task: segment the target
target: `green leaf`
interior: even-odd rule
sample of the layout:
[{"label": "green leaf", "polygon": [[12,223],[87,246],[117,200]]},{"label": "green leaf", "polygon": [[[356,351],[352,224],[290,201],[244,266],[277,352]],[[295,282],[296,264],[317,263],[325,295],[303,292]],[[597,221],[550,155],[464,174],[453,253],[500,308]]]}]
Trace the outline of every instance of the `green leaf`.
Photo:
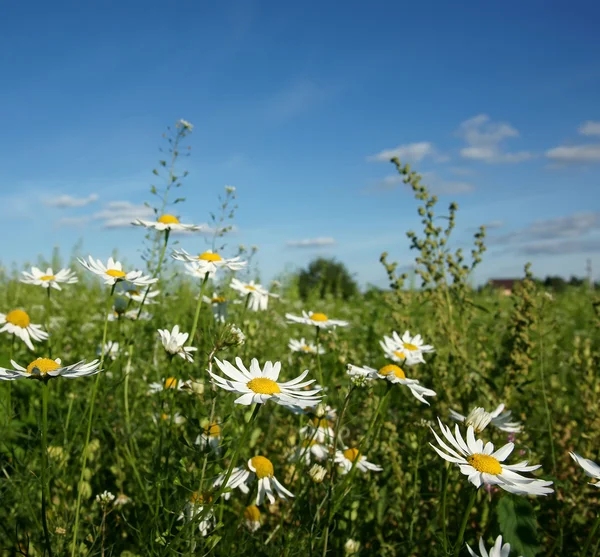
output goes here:
[{"label": "green leaf", "polygon": [[175,200],[173,204],[178,204],[176,203],[184,202],[186,198],[179,198],[175,199]]},{"label": "green leaf", "polygon": [[504,496],[500,501],[497,508],[498,519],[501,532],[506,543],[510,543],[511,547],[511,553],[525,557],[535,557],[541,550],[537,537],[537,524],[534,510],[528,500],[522,497],[520,498],[509,496]]}]

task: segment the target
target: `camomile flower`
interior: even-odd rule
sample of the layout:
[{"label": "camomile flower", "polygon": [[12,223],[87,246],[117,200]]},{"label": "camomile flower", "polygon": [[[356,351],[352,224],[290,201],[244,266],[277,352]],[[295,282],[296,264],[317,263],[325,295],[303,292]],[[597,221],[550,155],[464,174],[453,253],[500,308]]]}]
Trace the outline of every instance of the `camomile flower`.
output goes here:
[{"label": "camomile flower", "polygon": [[208,273],[209,277],[213,277],[219,269],[224,268],[234,271],[240,270],[247,265],[247,261],[240,261],[240,257],[228,258],[221,257],[218,253],[208,250],[198,255],[192,255],[183,249],[179,250],[175,250],[171,255],[173,259],[187,263],[192,265],[186,267],[194,269],[194,273],[202,278]]},{"label": "camomile flower", "polygon": [[0,313],[0,332],[6,332],[14,335],[20,338],[27,346],[30,350],[34,350],[32,339],[39,342],[44,341],[48,338],[49,334],[43,331],[40,325],[32,324],[29,315],[23,310],[17,309],[11,311],[6,314]]},{"label": "camomile flower", "polygon": [[187,131],[192,131],[193,129],[193,124],[183,119],[180,119],[176,124],[177,129],[178,128],[182,128]]},{"label": "camomile flower", "polygon": [[292,460],[302,459],[305,464],[310,464],[313,459],[317,461],[324,461],[330,456],[330,450],[328,446],[322,443],[318,442],[316,438],[310,438],[310,437],[302,440],[299,447],[296,448],[292,456]]},{"label": "camomile flower", "polygon": [[105,284],[111,286],[120,281],[127,281],[137,286],[146,286],[157,282],[159,278],[152,278],[148,276],[143,276],[142,271],[133,271],[127,272],[123,271],[122,264],[110,257],[106,265],[103,264],[101,260],[95,260],[89,255],[88,261],[78,258],[78,261],[88,270],[102,277]]},{"label": "camomile flower", "polygon": [[137,309],[133,309],[125,312],[120,312],[115,310],[108,314],[108,321],[117,321],[120,319],[126,319],[134,321],[138,320],[143,321],[148,321],[152,319],[153,315],[148,312],[143,311],[140,313]]},{"label": "camomile flower", "polygon": [[231,288],[239,292],[241,296],[247,297],[248,308],[252,311],[263,311],[267,310],[269,297],[273,297],[278,298],[279,296],[268,291],[261,285],[252,280],[248,283],[243,282],[233,277],[230,284]]},{"label": "camomile flower", "polygon": [[[597,480],[600,479],[600,466],[591,460],[583,457],[576,453],[569,453],[572,458],[584,471],[586,475],[593,478]],[[595,483],[589,482],[588,483],[596,487],[600,487],[600,482]]]},{"label": "camomile flower", "polygon": [[294,405],[304,407],[317,404],[321,397],[318,393],[321,389],[304,390],[303,388],[312,384],[315,380],[303,381],[309,372],[305,370],[300,376],[287,382],[278,382],[281,365],[280,361],[273,364],[270,360],[265,363],[262,371],[257,359],[252,359],[249,371],[238,356],[235,361],[237,368],[227,361],[222,362],[215,357],[215,362],[227,379],[217,375],[208,370],[209,374],[212,378],[214,383],[223,389],[241,394],[234,402],[239,404],[248,405],[255,403],[264,403],[270,399],[274,402],[281,405]]},{"label": "camomile flower", "polygon": [[[205,501],[209,503],[213,500],[209,495],[205,497],[201,494],[194,492],[186,503],[178,519],[187,522],[192,522],[197,517],[202,514]],[[214,527],[215,522],[213,514],[211,510],[207,515],[199,521],[198,527],[200,532],[203,537],[207,536],[210,529]]]},{"label": "camomile flower", "polygon": [[335,456],[335,463],[341,467],[342,474],[346,474],[351,471],[352,467],[355,466],[360,471],[364,473],[368,471],[373,471],[378,472],[383,470],[383,468],[367,461],[365,456],[361,455],[357,448],[347,448],[342,451],[337,450]]},{"label": "camomile flower", "polygon": [[[118,342],[108,341],[104,346],[104,351],[105,357],[110,357],[113,361],[118,357],[120,350],[120,346]],[[99,346],[97,350],[97,355],[101,356],[102,352],[102,346]]]},{"label": "camomile flower", "polygon": [[194,362],[191,352],[198,350],[196,349],[198,348],[185,346],[185,344],[189,336],[189,333],[179,333],[179,325],[175,325],[170,333],[167,329],[158,329],[159,334],[164,348],[169,355],[178,355],[188,362]]},{"label": "camomile flower", "polygon": [[438,417],[440,430],[450,446],[439,437],[433,428],[431,429],[441,449],[430,443],[433,448],[444,460],[457,464],[462,474],[468,476],[469,481],[478,488],[483,484],[495,485],[511,493],[522,495],[546,495],[554,491],[549,486],[554,482],[524,477],[521,473],[538,469],[541,465],[528,465],[527,461],[512,465],[503,464],[514,448],[514,443],[509,443],[494,452],[494,444],[489,442],[484,445],[483,441],[475,439],[473,426],[469,426],[465,442],[456,424],[454,436],[449,427],[445,426]]},{"label": "camomile flower", "polygon": [[154,394],[166,390],[175,389],[179,391],[185,390],[189,388],[190,381],[185,381],[179,380],[174,377],[168,377],[163,381],[150,383],[149,386],[148,394]]},{"label": "camomile flower", "polygon": [[[277,479],[274,474],[274,468],[272,463],[268,458],[258,455],[249,459],[246,467],[238,467],[234,468],[228,481],[226,486],[233,489],[238,488],[246,495],[249,491],[249,486],[257,477],[258,481],[258,492],[256,500],[256,505],[260,505],[266,497],[272,505],[275,501],[274,492],[282,499],[286,501],[288,497],[294,497],[294,495],[283,486]],[[217,478],[213,485],[215,487],[220,487],[225,479],[225,473]]]},{"label": "camomile flower", "polygon": [[138,226],[142,226],[160,231],[197,231],[206,227],[202,225],[182,224],[177,217],[168,214],[164,214],[155,221],[148,221],[140,219],[135,220],[131,224]]},{"label": "camomile flower", "polygon": [[310,420],[308,425],[300,429],[300,434],[307,438],[312,439],[322,444],[328,443],[332,443],[334,438],[334,431],[333,429],[335,417],[333,418],[313,416]]},{"label": "camomile flower", "polygon": [[429,405],[424,396],[434,396],[437,394],[433,390],[426,388],[420,384],[418,380],[407,378],[403,369],[394,364],[389,364],[378,370],[365,366],[357,370],[357,366],[348,366],[354,369],[352,374],[368,376],[372,378],[384,379],[393,384],[399,384],[407,386],[415,398],[421,402]]},{"label": "camomile flower", "polygon": [[13,380],[23,378],[35,379],[46,381],[54,377],[59,377],[72,378],[93,375],[101,371],[99,368],[99,360],[94,360],[88,363],[83,360],[75,364],[68,366],[62,366],[60,359],[38,358],[30,363],[27,367],[22,367],[11,359],[11,363],[14,369],[10,369],[0,368],[0,380]]},{"label": "camomile flower", "polygon": [[421,335],[416,335],[411,338],[410,331],[405,331],[401,338],[395,330],[392,334],[392,338],[384,336],[384,341],[379,342],[387,356],[395,361],[402,362],[406,360],[408,365],[412,365],[415,363],[425,363],[423,356],[424,353],[430,353],[434,351],[433,346],[424,344]]},{"label": "camomile flower", "polygon": [[252,505],[244,508],[244,524],[251,532],[255,532],[261,525],[260,519],[261,515],[260,511],[256,505]]},{"label": "camomile flower", "polygon": [[198,435],[196,439],[195,444],[200,446],[203,450],[209,448],[214,451],[218,451],[221,438],[221,428],[219,424],[213,422],[203,427],[202,433]]},{"label": "camomile flower", "polygon": [[44,288],[49,288],[51,287],[58,290],[61,290],[60,283],[70,284],[77,283],[78,279],[75,273],[71,270],[67,268],[63,269],[56,273],[54,273],[52,268],[48,267],[45,273],[36,267],[31,267],[31,273],[23,271],[24,278],[20,278],[20,282],[41,286]]},{"label": "camomile flower", "polygon": [[172,416],[166,413],[162,413],[156,416],[156,422],[160,424],[160,421],[169,422],[172,420],[173,424],[180,425],[186,422],[186,418],[179,413],[175,412]]},{"label": "camomile flower", "polygon": [[[302,337],[299,341],[295,339],[290,339],[288,345],[289,349],[294,352],[317,354],[317,348],[315,344],[309,343]],[[320,354],[324,354],[325,350],[320,346],[318,352]]]},{"label": "camomile flower", "polygon": [[289,323],[290,322],[310,325],[325,329],[338,326],[344,327],[349,325],[347,321],[329,319],[324,313],[318,313],[302,311],[302,315],[301,317],[286,313],[285,316]]},{"label": "camomile flower", "polygon": [[510,433],[518,433],[522,428],[520,422],[510,420],[511,411],[503,412],[505,405],[501,404],[492,412],[486,412],[484,408],[479,407],[472,410],[466,417],[451,409],[449,410],[451,419],[462,423],[466,426],[473,425],[475,433],[479,433],[485,429],[489,423],[501,430]]},{"label": "camomile flower", "polygon": [[139,303],[150,304],[154,304],[158,303],[153,299],[160,294],[160,290],[150,290],[147,292],[133,288],[131,289],[126,289],[123,293],[127,298],[133,301]]},{"label": "camomile flower", "polygon": [[479,547],[480,555],[474,552],[467,543],[467,548],[469,552],[472,557],[509,557],[511,547],[509,543],[502,545],[502,535],[499,535],[496,539],[493,547],[488,552],[485,547],[483,540],[483,538],[480,538],[479,543]]}]

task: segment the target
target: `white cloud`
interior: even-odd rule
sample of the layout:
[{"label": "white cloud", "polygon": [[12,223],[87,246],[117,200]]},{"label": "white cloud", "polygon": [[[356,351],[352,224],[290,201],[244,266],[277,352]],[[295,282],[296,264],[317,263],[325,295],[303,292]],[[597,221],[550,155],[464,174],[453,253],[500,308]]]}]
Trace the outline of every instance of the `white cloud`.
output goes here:
[{"label": "white cloud", "polygon": [[460,124],[457,134],[469,145],[461,149],[460,153],[463,158],[490,163],[516,163],[530,159],[533,155],[526,151],[510,153],[503,151],[502,145],[505,140],[519,136],[519,131],[507,123],[492,122],[488,115],[480,114]]},{"label": "white cloud", "polygon": [[285,242],[288,247],[317,247],[328,246],[336,244],[336,242],[333,238],[329,237],[321,237],[317,238],[307,239]]},{"label": "white cloud", "polygon": [[592,135],[600,135],[600,121],[586,121],[580,126],[578,130],[580,134],[589,136]]},{"label": "white cloud", "polygon": [[491,221],[486,224],[485,225],[486,229],[490,230],[493,229],[498,229],[504,226],[504,221],[500,220],[493,220],[495,221]]},{"label": "white cloud", "polygon": [[95,202],[100,197],[94,193],[86,197],[78,198],[67,195],[61,195],[52,198],[48,198],[43,201],[45,205],[52,207],[65,208],[82,207]]},{"label": "white cloud", "polygon": [[600,162],[600,144],[592,144],[588,145],[561,146],[550,149],[545,153],[546,157],[556,162],[565,164],[574,163]]},{"label": "white cloud", "polygon": [[137,205],[127,201],[111,201],[105,205],[104,209],[93,214],[91,218],[95,220],[99,220],[104,228],[115,228],[130,227],[132,222],[137,219],[142,219],[146,220],[154,217],[154,213],[152,209],[144,205]]},{"label": "white cloud", "polygon": [[[468,193],[476,189],[472,184],[464,181],[447,181],[442,179],[434,172],[424,172],[422,175],[423,182],[429,189],[432,193],[440,195],[455,195]],[[398,174],[389,175],[378,181],[373,185],[363,190],[368,193],[373,192],[391,191],[403,184],[405,176]]]},{"label": "white cloud", "polygon": [[389,162],[392,158],[397,157],[403,162],[417,162],[428,156],[433,156],[437,154],[432,144],[428,142],[417,142],[408,144],[400,145],[395,148],[384,150],[377,154],[367,157],[367,160],[371,162]]}]

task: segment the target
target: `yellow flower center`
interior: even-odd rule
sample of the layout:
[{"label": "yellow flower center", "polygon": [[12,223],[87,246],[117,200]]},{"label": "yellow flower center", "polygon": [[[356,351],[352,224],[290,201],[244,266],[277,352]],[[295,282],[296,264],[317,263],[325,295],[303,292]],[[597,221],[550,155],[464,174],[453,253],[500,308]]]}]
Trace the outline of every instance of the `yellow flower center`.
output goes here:
[{"label": "yellow flower center", "polygon": [[328,320],[328,318],[325,314],[321,313],[313,313],[310,317],[310,319],[314,321],[323,322]]},{"label": "yellow flower center", "polygon": [[312,348],[310,346],[306,345],[305,345],[301,347],[301,350],[305,352],[312,352]]},{"label": "yellow flower center", "polygon": [[55,280],[55,275],[44,275],[40,277],[40,280],[44,281],[48,281]]},{"label": "yellow flower center", "polygon": [[318,428],[322,428],[324,429],[329,427],[329,424],[327,420],[328,419],[315,417],[311,419],[313,426]]},{"label": "yellow flower center", "polygon": [[358,449],[354,448],[348,448],[350,449],[346,449],[343,453],[344,457],[351,462],[353,462],[359,457],[359,453]]},{"label": "yellow flower center", "polygon": [[251,459],[251,463],[255,471],[256,476],[260,479],[267,477],[274,477],[274,470],[273,465],[270,460],[265,457],[261,456],[256,456]]},{"label": "yellow flower center", "polygon": [[214,303],[223,303],[226,301],[224,297],[221,297],[220,296],[212,298],[211,302]]},{"label": "yellow flower center", "polygon": [[254,286],[250,285],[245,285],[245,287],[246,289],[251,291],[255,291],[257,289]]},{"label": "yellow flower center", "polygon": [[244,516],[246,520],[253,522],[258,522],[260,519],[260,512],[257,506],[253,505],[246,507],[244,511]]},{"label": "yellow flower center", "polygon": [[37,375],[44,375],[49,372],[57,369],[61,366],[58,363],[51,359],[45,358],[38,358],[27,366],[27,373]]},{"label": "yellow flower center", "polygon": [[21,328],[27,328],[30,323],[30,319],[28,315],[25,311],[21,310],[13,310],[8,313],[5,318],[7,322],[12,324]]},{"label": "yellow flower center", "polygon": [[469,464],[479,472],[497,475],[502,473],[502,468],[498,460],[490,455],[482,454],[473,454],[466,459]]},{"label": "yellow flower center", "polygon": [[213,437],[219,437],[220,435],[221,429],[219,425],[215,423],[213,423],[209,426],[204,427],[204,432],[206,436]]},{"label": "yellow flower center", "polygon": [[194,505],[200,505],[204,503],[205,501],[210,503],[212,501],[212,497],[209,495],[202,495],[201,493],[197,492],[193,492],[190,498],[190,502]]},{"label": "yellow flower center", "polygon": [[310,447],[316,444],[317,442],[316,440],[312,439],[305,439],[307,440],[303,440],[302,445],[304,447]]},{"label": "yellow flower center", "polygon": [[404,352],[398,351],[394,351],[393,354],[400,359],[406,359]]},{"label": "yellow flower center", "polygon": [[164,387],[166,389],[175,388],[177,385],[177,379],[173,377],[170,377],[165,380]]},{"label": "yellow flower center", "polygon": [[166,224],[179,224],[180,222],[175,216],[167,214],[164,214],[159,218],[157,222],[159,223]]},{"label": "yellow flower center", "polygon": [[216,253],[209,252],[205,252],[198,256],[198,260],[202,260],[212,262],[221,261],[222,259],[220,255]]},{"label": "yellow flower center", "polygon": [[405,349],[410,351],[414,351],[418,350],[418,346],[408,343],[403,343],[403,345]]},{"label": "yellow flower center", "polygon": [[131,290],[127,293],[131,296],[140,296],[140,292],[137,290]]},{"label": "yellow flower center", "polygon": [[405,379],[406,377],[404,372],[399,366],[392,364],[383,367],[379,370],[379,374],[384,376],[393,375],[400,379]]},{"label": "yellow flower center", "polygon": [[106,270],[106,274],[112,277],[116,278],[120,278],[125,277],[126,273],[120,270],[112,269]]},{"label": "yellow flower center", "polygon": [[266,378],[254,378],[247,383],[247,387],[251,389],[254,393],[271,395],[281,392],[280,388],[276,382],[270,379]]}]

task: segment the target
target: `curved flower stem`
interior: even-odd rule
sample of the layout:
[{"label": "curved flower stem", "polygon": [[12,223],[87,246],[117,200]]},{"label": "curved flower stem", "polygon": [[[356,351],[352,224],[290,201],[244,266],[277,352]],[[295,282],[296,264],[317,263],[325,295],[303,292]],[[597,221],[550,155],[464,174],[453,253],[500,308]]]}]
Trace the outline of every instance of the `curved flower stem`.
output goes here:
[{"label": "curved flower stem", "polygon": [[45,544],[49,557],[53,556],[49,531],[47,523],[46,508],[49,492],[47,473],[47,461],[48,457],[47,444],[47,419],[48,397],[48,383],[44,380],[42,387],[42,432],[41,441],[42,463],[41,475],[42,481],[42,521],[45,540]]},{"label": "curved flower stem", "polygon": [[[153,274],[152,278],[158,277],[160,273],[164,259],[169,238],[170,233],[170,229],[165,230],[165,240],[163,246],[155,272]],[[139,308],[137,316],[136,321],[139,320],[141,314],[147,297],[150,291],[152,285],[148,285],[145,292]]]},{"label": "curved flower stem", "polygon": [[477,489],[473,489],[471,494],[466,508],[461,523],[460,529],[454,545],[454,556],[457,557],[460,553],[462,547],[465,529],[472,509],[476,499],[477,493]]},{"label": "curved flower stem", "polygon": [[[73,533],[71,552],[71,557],[75,557],[77,546],[78,531],[80,516],[82,491],[81,490],[81,485],[83,481],[87,459],[87,451],[90,439],[94,412],[94,406],[98,388],[99,380],[101,373],[97,373],[92,390],[92,395],[90,401],[86,437],[82,453],[82,460],[80,476],[77,486],[77,497],[75,517],[75,523]],[[108,324],[108,318],[116,283],[112,286],[107,302],[106,314],[105,317],[101,350],[100,369],[104,363]]]},{"label": "curved flower stem", "polygon": [[199,296],[195,312],[194,320],[192,330],[190,334],[189,339],[188,345],[193,345],[195,335],[197,328],[203,297],[207,281],[209,277],[209,273],[207,271],[202,282]]},{"label": "curved flower stem", "polygon": [[582,550],[581,556],[584,557],[588,554],[587,553],[596,532],[600,524],[600,513],[599,513],[593,527],[592,528],[587,538]]},{"label": "curved flower stem", "polygon": [[52,347],[50,329],[50,324],[51,302],[51,287],[46,288],[47,294],[46,307],[45,312],[46,332],[48,333],[48,337],[47,342],[49,358],[52,358]]},{"label": "curved flower stem", "polygon": [[323,378],[321,366],[319,349],[320,347],[320,327],[316,326],[316,349],[317,367],[319,379],[319,383],[323,388]]}]

